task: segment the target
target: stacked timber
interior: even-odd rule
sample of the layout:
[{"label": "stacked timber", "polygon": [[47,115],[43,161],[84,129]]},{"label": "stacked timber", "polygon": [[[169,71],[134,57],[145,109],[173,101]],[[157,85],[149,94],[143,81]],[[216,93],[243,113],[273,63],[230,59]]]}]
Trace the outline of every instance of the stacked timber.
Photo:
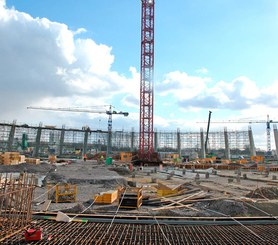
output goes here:
[{"label": "stacked timber", "polygon": [[143,204],[149,206],[159,206],[157,207],[152,209],[153,211],[168,210],[184,208],[193,209],[191,210],[197,211],[199,211],[194,208],[190,206],[196,202],[200,202],[212,200],[207,192],[203,191],[198,188],[193,188],[193,190],[190,186],[189,189],[185,189],[181,190],[175,194],[167,195],[169,196],[155,197],[150,197],[143,200]]},{"label": "stacked timber", "polygon": [[191,207],[194,202],[206,201],[211,200],[213,199],[207,199],[210,195],[209,196],[206,192],[199,190],[201,191],[196,190],[192,190],[182,195],[174,195],[170,197],[162,197],[160,207],[152,209],[153,211],[168,210],[184,208],[190,209],[194,211],[200,211],[195,208]]},{"label": "stacked timber", "polygon": [[22,163],[26,162],[25,161],[25,157],[24,155],[20,155],[20,153],[18,152],[5,152],[0,155],[0,164],[9,165],[16,165]]},{"label": "stacked timber", "polygon": [[26,158],[26,163],[35,164],[36,165],[40,164],[40,159],[34,158]]}]

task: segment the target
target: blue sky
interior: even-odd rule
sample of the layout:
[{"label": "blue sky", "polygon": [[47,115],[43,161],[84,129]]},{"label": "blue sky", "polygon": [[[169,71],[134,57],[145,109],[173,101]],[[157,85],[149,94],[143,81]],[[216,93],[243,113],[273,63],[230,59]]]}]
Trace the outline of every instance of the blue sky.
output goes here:
[{"label": "blue sky", "polygon": [[[0,50],[3,54],[0,58],[1,83],[5,84],[5,92],[18,94],[18,100],[1,107],[2,120],[42,121],[46,124],[94,125],[106,127],[105,115],[46,112],[26,110],[26,106],[32,105],[39,106],[67,107],[112,104],[116,109],[130,112],[129,118],[114,117],[114,127],[128,130],[132,127],[138,128],[139,110],[140,31],[141,0],[102,0],[84,0],[80,1],[70,0],[24,0],[0,0],[0,37]],[[212,120],[224,120],[248,118],[254,120],[265,119],[268,113],[271,119],[277,120],[278,88],[278,0],[196,0],[192,1],[182,0],[168,1],[156,0],[155,21],[155,128],[162,130],[198,131],[201,126],[207,126],[195,122],[207,120],[209,110],[213,111]],[[265,125],[253,125],[257,140],[265,139]],[[242,128],[247,129],[247,125],[232,124],[227,126],[231,129]],[[221,131],[224,125],[217,124],[211,127]],[[5,96],[1,96],[4,102]]]}]

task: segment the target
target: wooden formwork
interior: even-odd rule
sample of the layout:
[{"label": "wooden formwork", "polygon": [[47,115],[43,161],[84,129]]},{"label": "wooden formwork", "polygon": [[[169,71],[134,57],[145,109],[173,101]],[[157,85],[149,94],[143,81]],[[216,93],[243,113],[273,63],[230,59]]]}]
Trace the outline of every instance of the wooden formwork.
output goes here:
[{"label": "wooden formwork", "polygon": [[142,198],[143,200],[142,192],[142,188],[139,188],[135,187],[133,188],[121,188],[118,190],[119,196],[119,207],[122,208],[139,208],[142,204]]},{"label": "wooden formwork", "polygon": [[72,202],[76,202],[77,191],[77,187],[76,185],[66,184],[58,184],[54,185],[48,185],[48,199],[51,200],[55,201],[57,203]]},{"label": "wooden formwork", "polygon": [[19,178],[15,179],[12,174],[0,174],[0,242],[8,237],[13,234],[20,231],[30,223],[31,219],[31,204],[33,197],[33,193],[35,186],[35,180],[34,175],[20,174]]},{"label": "wooden formwork", "polygon": [[94,199],[96,204],[111,204],[115,201],[117,200],[118,196],[118,190],[110,190],[112,191],[103,192],[96,195],[95,195]]}]

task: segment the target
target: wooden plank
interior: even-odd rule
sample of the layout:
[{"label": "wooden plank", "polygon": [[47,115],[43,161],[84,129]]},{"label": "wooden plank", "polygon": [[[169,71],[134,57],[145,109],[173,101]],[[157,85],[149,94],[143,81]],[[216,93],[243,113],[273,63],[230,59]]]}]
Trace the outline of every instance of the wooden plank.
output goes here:
[{"label": "wooden plank", "polygon": [[42,212],[46,212],[48,209],[51,203],[51,200],[46,200],[43,205],[41,209]]},{"label": "wooden plank", "polygon": [[[205,192],[201,191],[200,192],[190,195],[177,201],[175,201],[169,198],[162,197],[163,199],[171,202],[171,204],[169,204],[163,207],[152,209],[154,211],[160,210],[164,210],[169,208],[171,209],[170,207],[174,206],[176,204],[180,205],[175,207],[179,207],[181,206],[186,208],[186,207],[190,208],[189,207],[188,205],[183,205],[182,202],[189,199],[193,198],[195,196],[199,196],[203,194]],[[193,209],[195,211],[197,210],[192,208],[190,209]]]}]

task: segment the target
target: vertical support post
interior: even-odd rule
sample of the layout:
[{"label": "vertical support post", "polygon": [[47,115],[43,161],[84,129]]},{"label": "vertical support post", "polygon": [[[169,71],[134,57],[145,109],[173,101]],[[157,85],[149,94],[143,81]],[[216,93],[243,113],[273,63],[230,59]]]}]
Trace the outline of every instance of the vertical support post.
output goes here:
[{"label": "vertical support post", "polygon": [[227,129],[225,126],[224,130],[224,134],[225,146],[225,157],[228,161],[229,160],[231,159],[230,152],[229,140],[228,135]]},{"label": "vertical support post", "polygon": [[40,148],[41,135],[42,131],[42,123],[40,123],[38,128],[37,129],[36,141],[35,148],[33,153],[33,157],[38,157]]},{"label": "vertical support post", "polygon": [[14,138],[16,127],[16,120],[14,120],[12,125],[11,126],[10,132],[9,134],[8,145],[7,149],[9,153],[10,152],[13,150],[13,144]]},{"label": "vertical support post", "polygon": [[181,137],[180,130],[178,127],[177,132],[177,151],[179,155],[180,158],[181,156]]},{"label": "vertical support post", "polygon": [[59,153],[60,158],[63,154],[63,149],[65,134],[65,125],[62,125],[62,128],[60,138]]},{"label": "vertical support post", "polygon": [[154,151],[157,152],[158,146],[158,134],[156,130],[155,129],[154,136]]},{"label": "vertical support post", "polygon": [[83,150],[83,155],[87,153],[87,149],[88,139],[88,135],[90,131],[89,127],[87,127],[86,129],[85,127],[84,135]]},{"label": "vertical support post", "polygon": [[205,146],[204,135],[203,128],[201,128],[200,131],[200,139],[201,147],[200,158],[204,158],[206,157]]},{"label": "vertical support post", "polygon": [[134,128],[132,128],[131,133],[131,152],[135,151],[134,150],[134,143],[135,137]]},{"label": "vertical support post", "polygon": [[250,148],[250,155],[252,156],[256,156],[256,151],[254,141],[252,130],[251,126],[249,126],[248,129],[249,140]]},{"label": "vertical support post", "polygon": [[278,133],[276,124],[274,124],[273,127],[274,138],[275,142],[276,150],[276,159],[278,159]]}]

